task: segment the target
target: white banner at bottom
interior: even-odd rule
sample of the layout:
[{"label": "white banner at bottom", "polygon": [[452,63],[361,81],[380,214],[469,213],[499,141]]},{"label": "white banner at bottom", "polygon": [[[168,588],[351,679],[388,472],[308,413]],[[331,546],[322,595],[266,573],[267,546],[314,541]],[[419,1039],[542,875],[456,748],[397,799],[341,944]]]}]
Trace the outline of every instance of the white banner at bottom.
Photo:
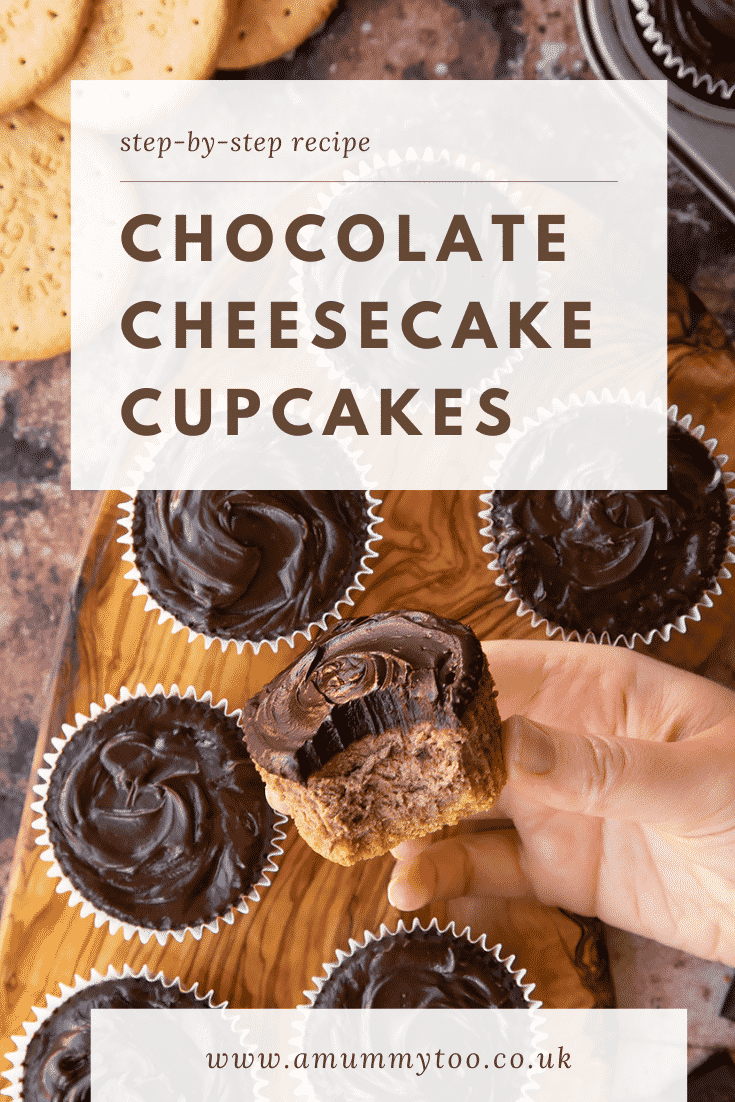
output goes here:
[{"label": "white banner at bottom", "polygon": [[414,1102],[517,1102],[522,1099],[549,1102],[686,1102],[686,1010],[546,1010],[471,1009],[369,1010],[92,1010],[92,1102],[249,1102],[258,1100],[320,1102],[390,1102],[393,1098]]}]

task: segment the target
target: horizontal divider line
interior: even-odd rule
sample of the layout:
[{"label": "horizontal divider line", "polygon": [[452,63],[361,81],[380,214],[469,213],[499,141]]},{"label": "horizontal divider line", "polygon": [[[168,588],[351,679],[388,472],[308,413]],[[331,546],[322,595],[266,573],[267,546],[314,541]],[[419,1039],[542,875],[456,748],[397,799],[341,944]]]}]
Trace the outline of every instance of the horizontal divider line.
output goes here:
[{"label": "horizontal divider line", "polygon": [[205,180],[201,179],[187,180],[176,179],[172,180],[154,180],[125,179],[118,182],[143,184],[154,183],[180,183],[184,184],[211,183],[219,184],[236,183],[271,184],[275,183],[284,184],[341,184],[346,185],[357,183],[374,184],[378,183],[391,184],[436,184],[455,183],[490,184],[515,183],[573,184],[618,183],[618,180],[529,180],[525,179],[511,180],[456,179],[440,180],[418,180],[414,179],[388,180],[366,179],[353,180],[279,180],[267,179],[253,180],[247,179]]}]

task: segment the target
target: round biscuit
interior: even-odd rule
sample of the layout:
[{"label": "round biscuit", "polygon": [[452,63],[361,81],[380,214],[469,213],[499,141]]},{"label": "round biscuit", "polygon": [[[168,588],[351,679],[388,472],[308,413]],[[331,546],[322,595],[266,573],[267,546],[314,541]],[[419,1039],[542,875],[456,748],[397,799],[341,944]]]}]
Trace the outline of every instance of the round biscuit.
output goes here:
[{"label": "round biscuit", "polygon": [[44,359],[67,351],[70,346],[70,128],[50,117],[37,107],[31,105],[0,118],[0,359],[12,361],[23,359]]},{"label": "round biscuit", "polygon": [[74,56],[88,11],[89,0],[26,0],[4,6],[0,15],[0,115],[25,105],[59,76]]},{"label": "round biscuit", "polygon": [[221,69],[239,69],[261,64],[279,57],[298,46],[321,25],[336,5],[337,0],[237,0],[237,7],[221,48],[217,61],[217,67]]},{"label": "round biscuit", "polygon": [[214,70],[218,49],[228,23],[227,0],[92,0],[89,17],[75,57],[60,79],[35,100],[41,107],[58,119],[70,121],[70,81],[75,80],[195,80],[208,77]]}]

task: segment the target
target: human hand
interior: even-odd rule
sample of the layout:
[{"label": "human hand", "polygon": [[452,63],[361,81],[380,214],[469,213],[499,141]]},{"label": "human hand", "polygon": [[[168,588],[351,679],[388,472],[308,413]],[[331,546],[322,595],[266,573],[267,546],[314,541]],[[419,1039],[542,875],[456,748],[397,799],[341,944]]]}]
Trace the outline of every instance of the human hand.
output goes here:
[{"label": "human hand", "polygon": [[430,838],[400,845],[389,891],[390,902],[401,910],[415,910],[431,901],[450,900],[477,908],[483,897],[536,898],[707,958],[735,966],[735,693],[702,678],[622,648],[576,644],[504,641],[483,644],[498,689],[508,781],[487,825],[502,828],[473,834],[479,824],[472,820],[453,837],[433,843]]}]

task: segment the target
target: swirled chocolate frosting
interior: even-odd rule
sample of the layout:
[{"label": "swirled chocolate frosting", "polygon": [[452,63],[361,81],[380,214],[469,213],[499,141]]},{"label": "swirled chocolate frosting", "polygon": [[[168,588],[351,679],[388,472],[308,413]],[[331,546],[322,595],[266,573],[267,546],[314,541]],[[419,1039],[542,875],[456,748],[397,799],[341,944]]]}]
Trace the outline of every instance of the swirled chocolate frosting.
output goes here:
[{"label": "swirled chocolate frosting", "polygon": [[730,39],[735,39],[735,0],[690,0],[690,6],[693,10],[712,32],[719,33]]},{"label": "swirled chocolate frosting", "polygon": [[308,651],[244,706],[242,723],[248,748],[255,761],[268,771],[302,783],[353,742],[392,729],[410,730],[417,722],[428,718],[438,727],[460,719],[477,688],[484,668],[484,658],[479,642],[467,626],[423,612],[395,611],[341,622],[315,642]]},{"label": "swirled chocolate frosting", "polygon": [[505,968],[486,950],[462,938],[432,930],[417,929],[412,932],[398,931],[357,949],[332,972],[315,999],[315,1008],[357,1009],[450,1008],[520,1008],[528,1006],[521,989]]},{"label": "swirled chocolate frosting", "polygon": [[140,491],[136,497],[132,531],[136,562],[144,583],[157,602],[189,628],[205,634],[256,642],[286,636],[327,614],[342,599],[360,567],[371,519],[365,494],[360,491]]},{"label": "swirled chocolate frosting", "polygon": [[77,730],[63,750],[52,772],[46,806],[50,838],[59,866],[83,897],[107,914],[134,925],[161,930],[178,929],[211,921],[249,893],[260,877],[273,841],[274,814],[265,800],[263,783],[245,750],[235,721],[202,701],[157,695],[125,701]]},{"label": "swirled chocolate frosting", "polygon": [[208,1004],[190,993],[182,993],[176,985],[168,988],[158,981],[129,977],[102,981],[80,990],[59,1006],[32,1037],[28,1045],[23,1067],[23,1102],[89,1102],[91,1097],[90,1080],[91,1041],[90,1036],[90,1013],[91,1009],[186,1008],[204,1007]]},{"label": "swirled chocolate frosting", "polygon": [[[735,4],[730,0],[650,0],[649,8],[656,29],[662,33],[664,44],[668,46],[700,75],[708,73],[715,82],[722,80],[729,89],[735,82]],[[703,85],[694,88],[690,78],[685,85],[695,94],[707,98]],[[734,106],[733,101],[716,95],[720,102]]]},{"label": "swirled chocolate frosting", "polygon": [[501,569],[518,596],[547,621],[584,636],[591,631],[599,638],[606,631],[612,639],[662,628],[690,610],[714,583],[727,550],[730,521],[728,501],[721,470],[702,442],[673,422],[668,430],[668,488],[666,492],[607,492],[585,491],[530,492],[499,491],[492,494],[492,534]]}]

